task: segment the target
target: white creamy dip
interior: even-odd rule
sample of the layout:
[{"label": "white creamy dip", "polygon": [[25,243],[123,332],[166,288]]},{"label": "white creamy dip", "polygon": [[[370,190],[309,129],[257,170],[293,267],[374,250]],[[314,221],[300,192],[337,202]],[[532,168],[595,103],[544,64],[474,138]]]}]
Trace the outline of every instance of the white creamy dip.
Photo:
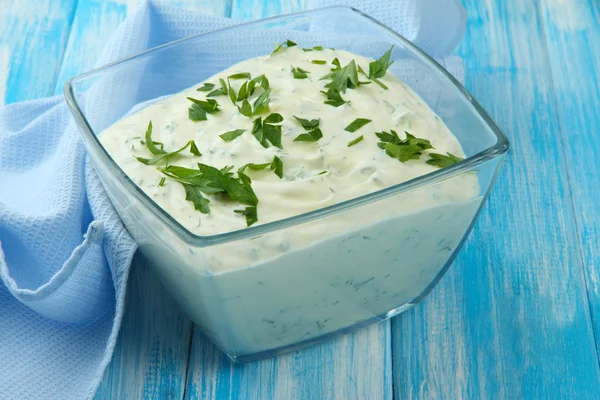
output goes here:
[{"label": "white creamy dip", "polygon": [[[143,141],[148,123],[153,122],[152,140],[161,143],[166,151],[173,152],[193,140],[202,155],[197,157],[186,150],[170,160],[171,164],[195,169],[198,162],[219,168],[234,166],[232,172],[249,163],[270,163],[276,155],[283,162],[283,179],[268,168],[258,171],[246,169],[258,201],[258,225],[322,208],[404,182],[439,169],[426,163],[430,152],[464,157],[461,145],[435,113],[412,90],[388,71],[380,80],[388,89],[371,82],[341,94],[348,103],[337,107],[324,103],[327,80],[319,79],[330,72],[335,57],[343,67],[353,60],[366,71],[373,60],[341,50],[304,51],[297,45],[271,55],[246,60],[204,81],[219,87],[219,79],[247,71],[253,78],[263,73],[269,80],[271,90],[269,110],[250,118],[241,114],[227,95],[209,97],[217,101],[220,109],[202,121],[193,121],[188,117],[189,97],[205,101],[208,91],[196,91],[199,85],[152,104],[112,125],[99,137],[104,147],[128,176],[163,209],[194,234],[207,236],[246,228],[246,219],[233,211],[245,206],[210,194],[210,213],[201,214],[187,198],[182,184],[164,176],[155,165],[144,165],[134,157],[152,158]],[[438,274],[461,241],[481,201],[477,176],[465,174],[319,220],[249,239],[200,249],[178,242],[166,251],[155,243],[140,243],[140,247],[157,262],[158,272],[187,312],[229,355],[246,355],[286,347],[358,324],[403,305],[420,295]],[[429,140],[434,149],[424,151],[420,158],[402,163],[378,147],[377,132],[393,130],[404,140],[406,130],[416,137]],[[282,114],[282,149],[275,146],[264,148],[251,133],[254,119],[274,113]],[[307,132],[293,116],[309,120],[318,119],[323,137],[314,142],[295,142],[296,137]],[[344,129],[357,118],[372,120],[353,133]],[[221,133],[241,129],[246,131],[231,141],[222,140]],[[292,67],[308,71],[306,79],[294,79]],[[246,80],[229,80],[236,93]],[[348,143],[362,135],[363,140],[349,147]],[[259,87],[250,102],[262,93]],[[326,64],[315,64],[312,60],[324,60]],[[360,81],[370,81],[359,74]]]}]

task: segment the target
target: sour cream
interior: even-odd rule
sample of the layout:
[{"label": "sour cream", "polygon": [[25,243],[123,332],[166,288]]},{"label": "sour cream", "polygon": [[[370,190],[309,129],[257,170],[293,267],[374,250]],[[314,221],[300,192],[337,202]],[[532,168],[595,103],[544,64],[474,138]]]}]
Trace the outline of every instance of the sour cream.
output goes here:
[{"label": "sour cream", "polygon": [[[143,140],[148,122],[153,124],[152,140],[162,143],[163,149],[171,153],[193,140],[202,155],[197,157],[186,150],[169,162],[174,165],[195,168],[198,162],[219,168],[234,166],[233,171],[249,163],[270,163],[276,155],[283,163],[282,179],[268,168],[258,171],[246,169],[258,200],[258,225],[323,208],[401,183],[440,169],[426,163],[431,152],[465,157],[459,141],[415,92],[389,71],[379,80],[388,90],[373,82],[341,93],[346,103],[337,107],[325,103],[328,79],[319,79],[330,72],[335,58],[343,67],[353,60],[366,71],[373,60],[341,50],[304,51],[297,45],[273,54],[246,60],[227,69],[192,88],[152,104],[112,125],[100,137],[103,146],[127,175],[164,210],[195,235],[209,236],[247,228],[244,216],[233,212],[245,206],[210,194],[210,213],[200,213],[187,198],[182,184],[166,177],[153,165],[144,165],[134,157],[152,158]],[[199,249],[180,247],[177,258],[149,249],[162,266],[158,270],[172,292],[195,321],[230,355],[245,355],[286,347],[355,325],[404,305],[422,293],[444,266],[470,224],[481,201],[477,176],[465,174],[321,220],[247,240]],[[209,92],[196,90],[206,82],[219,88],[219,80],[247,71],[253,78],[263,74],[268,78],[271,90],[269,110],[259,116],[263,118],[274,112],[282,115],[282,147],[263,147],[251,133],[255,117],[244,117],[226,94],[209,98],[218,101],[220,111],[208,114],[205,121],[193,121],[188,117],[189,97],[205,101]],[[376,132],[396,130],[403,140],[405,132],[430,141],[435,150],[425,150],[419,159],[403,162],[391,157],[379,147]],[[307,132],[294,117],[318,121],[323,137],[313,142],[293,141],[298,136]],[[371,120],[353,133],[344,129],[358,118]],[[229,142],[219,135],[235,129],[245,132]],[[238,92],[245,79],[230,79],[233,90]],[[305,79],[294,78],[293,70],[307,70]],[[263,91],[257,89],[250,103]],[[348,145],[362,135],[362,141]],[[360,73],[360,81],[370,81]]]}]

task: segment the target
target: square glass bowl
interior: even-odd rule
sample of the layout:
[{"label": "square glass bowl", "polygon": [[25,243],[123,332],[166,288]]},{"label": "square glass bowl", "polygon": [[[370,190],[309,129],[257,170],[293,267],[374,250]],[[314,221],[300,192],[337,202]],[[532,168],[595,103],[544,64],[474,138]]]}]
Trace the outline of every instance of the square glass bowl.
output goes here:
[{"label": "square glass bowl", "polygon": [[[151,260],[158,277],[195,323],[234,361],[256,360],[308,345],[377,321],[385,320],[417,304],[440,280],[464,242],[493,183],[496,172],[509,145],[506,137],[466,90],[434,60],[397,33],[358,11],[347,7],[331,7],[247,23],[173,42],[78,76],[64,85],[67,102],[81,131],[89,155],[111,201],[142,252]],[[391,72],[406,82],[446,124],[461,143],[467,158],[449,167],[355,199],[285,219],[232,232],[210,236],[196,236],[171,217],[129,179],[102,146],[97,135],[140,105],[189,88],[237,62],[272,52],[274,44],[288,39],[306,48],[319,45],[349,51],[377,59],[393,45]],[[475,195],[455,200],[443,195],[447,187],[469,184]],[[332,234],[323,238],[322,229],[325,225]],[[221,268],[224,254],[231,265]]]}]

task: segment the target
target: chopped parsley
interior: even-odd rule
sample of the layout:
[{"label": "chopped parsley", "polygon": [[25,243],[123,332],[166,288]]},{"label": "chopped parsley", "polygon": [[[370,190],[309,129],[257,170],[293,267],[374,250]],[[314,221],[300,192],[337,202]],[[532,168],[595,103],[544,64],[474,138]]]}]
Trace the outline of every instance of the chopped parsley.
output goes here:
[{"label": "chopped parsley", "polygon": [[207,97],[213,97],[221,95],[227,95],[228,91],[227,86],[224,80],[225,79],[219,78],[220,86],[222,86],[218,89],[216,89],[211,92],[207,94]]},{"label": "chopped parsley", "polygon": [[250,163],[245,165],[238,170],[243,173],[247,167],[248,168],[254,170],[263,170],[267,168],[267,167],[271,170],[281,179],[283,176],[283,163],[279,157],[274,156],[273,161],[269,163],[258,164]]},{"label": "chopped parsley", "polygon": [[280,114],[270,114],[265,120],[263,124],[261,117],[254,120],[251,133],[259,142],[263,147],[268,148],[270,143],[275,146],[281,149],[282,148],[281,135],[281,125],[275,125],[275,121],[283,120]]},{"label": "chopped parsley", "polygon": [[325,91],[321,91],[321,93],[323,93],[327,96],[327,100],[323,103],[337,107],[338,107],[348,102],[342,98],[342,97],[340,93],[337,89],[333,88],[329,88],[325,93]]},{"label": "chopped parsley", "polygon": [[393,130],[389,132],[376,132],[376,134],[380,140],[378,144],[380,148],[385,150],[390,157],[397,159],[403,163],[412,159],[418,159],[424,150],[433,149],[429,140],[416,137],[405,131],[406,137],[404,140],[400,139],[397,133]]},{"label": "chopped parsley", "polygon": [[155,157],[149,159],[140,157],[135,157],[138,161],[146,165],[153,165],[163,160],[168,163],[171,158],[177,155],[187,148],[190,148],[190,153],[196,156],[201,156],[201,154],[193,140],[188,141],[184,146],[177,150],[173,152],[168,152],[161,148],[155,146],[160,142],[154,142],[151,137],[153,128],[152,127],[152,122],[150,121],[147,128],[145,135],[145,143],[146,147]]},{"label": "chopped parsley", "polygon": [[427,164],[439,167],[440,168],[444,168],[448,166],[452,165],[464,159],[447,152],[447,155],[444,155],[436,153],[429,153],[430,159],[426,161]]},{"label": "chopped parsley", "polygon": [[294,140],[294,142],[299,142],[303,141],[308,142],[315,142],[319,140],[323,136],[321,130],[317,128],[305,133],[301,134],[297,136]]},{"label": "chopped parsley", "polygon": [[305,130],[311,130],[317,128],[319,125],[320,120],[319,119],[315,119],[309,120],[293,116],[300,124]]},{"label": "chopped parsley", "polygon": [[246,131],[243,129],[238,129],[230,131],[229,131],[219,135],[224,141],[231,141],[243,134]]},{"label": "chopped parsley", "polygon": [[162,177],[159,182],[158,186],[162,186],[160,187],[164,186],[166,179],[165,177]]},{"label": "chopped parsley", "polygon": [[294,79],[304,79],[308,78],[308,75],[307,74],[311,72],[309,71],[303,70],[302,68],[298,67],[299,68],[293,67],[292,68],[292,72]]},{"label": "chopped parsley", "polygon": [[357,118],[344,129],[345,130],[352,133],[356,131],[365,125],[371,122],[371,119]]},{"label": "chopped parsley", "polygon": [[[210,201],[202,195],[221,193],[226,196],[231,200],[256,208],[258,200],[251,186],[251,179],[239,170],[236,178],[231,171],[231,167],[226,167],[220,170],[214,167],[199,163],[197,163],[198,169],[194,169],[177,166],[167,166],[159,169],[165,176],[181,183],[184,187],[186,194],[186,200],[192,202],[195,209],[203,213],[208,213],[210,210],[209,205]],[[252,219],[247,219],[248,226],[257,221],[257,215],[255,211]]]},{"label": "chopped parsley", "polygon": [[195,89],[198,91],[211,91],[213,89],[215,85],[211,83],[204,83],[202,87]]},{"label": "chopped parsley", "polygon": [[385,74],[388,68],[392,65],[394,61],[390,61],[391,54],[393,49],[393,45],[381,58],[377,60],[370,63],[369,68],[368,78],[383,88],[387,90],[387,86],[378,80],[378,78],[382,78]]},{"label": "chopped parsley", "polygon": [[258,221],[257,211],[257,207],[255,206],[249,206],[244,209],[234,210],[235,213],[238,213],[245,216],[247,225],[249,227]]},{"label": "chopped parsley", "polygon": [[311,60],[311,63],[319,65],[325,65],[327,62],[324,60],[318,60],[314,59],[316,60]]},{"label": "chopped parsley", "polygon": [[240,72],[242,73],[238,73],[228,76],[228,79],[233,79],[231,80],[240,79],[251,79],[251,74],[248,72]]},{"label": "chopped parsley", "polygon": [[360,135],[360,136],[353,140],[348,143],[348,147],[350,147],[360,142],[364,139],[363,135]]},{"label": "chopped parsley", "polygon": [[286,41],[280,44],[275,48],[271,54],[272,55],[273,55],[280,52],[285,48],[288,48],[293,47],[298,45],[294,42],[290,40],[286,40]]}]

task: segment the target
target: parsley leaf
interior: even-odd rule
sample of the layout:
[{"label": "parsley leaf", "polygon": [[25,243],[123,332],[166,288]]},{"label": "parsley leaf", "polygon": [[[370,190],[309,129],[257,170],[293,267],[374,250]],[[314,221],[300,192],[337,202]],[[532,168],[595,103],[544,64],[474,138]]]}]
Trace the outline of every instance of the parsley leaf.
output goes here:
[{"label": "parsley leaf", "polygon": [[255,206],[249,206],[244,209],[234,210],[235,213],[243,214],[246,218],[247,227],[249,227],[258,221],[257,212],[257,207]]},{"label": "parsley leaf", "polygon": [[236,94],[235,91],[231,86],[229,79],[227,81],[228,89],[228,93],[231,101],[233,105],[235,105],[237,100]]},{"label": "parsley leaf", "polygon": [[207,215],[210,211],[209,205],[210,201],[202,195],[201,190],[199,187],[186,184],[183,184],[185,191],[186,196],[185,199],[192,202],[194,206],[195,210],[197,210]]},{"label": "parsley leaf", "polygon": [[230,131],[229,131],[219,135],[224,141],[231,141],[243,134],[246,131],[243,129],[238,129]]},{"label": "parsley leaf", "polygon": [[350,147],[360,142],[364,139],[363,135],[360,135],[360,136],[353,140],[348,143],[348,147]]},{"label": "parsley leaf", "polygon": [[251,79],[251,74],[248,72],[240,72],[242,73],[238,73],[228,76],[228,79]]},{"label": "parsley leaf", "polygon": [[253,108],[253,115],[259,114],[267,110],[270,102],[270,95],[271,89],[269,88],[262,93],[258,96],[254,103]]},{"label": "parsley leaf", "polygon": [[286,42],[280,44],[275,48],[271,54],[272,55],[273,55],[280,52],[281,51],[285,48],[288,48],[293,47],[297,45],[295,42],[288,40],[284,41]]},{"label": "parsley leaf", "polygon": [[264,123],[279,123],[283,121],[283,117],[278,113],[273,113],[264,119]]},{"label": "parsley leaf", "polygon": [[294,139],[294,142],[306,141],[307,142],[315,142],[319,140],[323,136],[321,130],[317,128],[315,129],[303,134],[301,134]]},{"label": "parsley leaf", "polygon": [[315,119],[309,120],[293,116],[300,124],[305,130],[310,130],[318,127],[319,125],[320,119]]},{"label": "parsley leaf", "polygon": [[200,100],[190,97],[186,98],[195,104],[198,105],[207,113],[211,114],[219,111],[219,105],[217,101],[213,99],[209,99],[205,101],[204,100]]},{"label": "parsley leaf", "polygon": [[145,143],[147,148],[152,154],[156,155],[160,154],[164,154],[167,152],[162,149],[155,147],[155,143],[157,143],[152,140],[151,134],[152,135],[153,128],[152,123],[150,120],[145,133]]},{"label": "parsley leaf", "polygon": [[299,68],[293,67],[292,68],[292,72],[294,79],[304,79],[308,78],[308,75],[307,74],[311,72],[309,71],[303,70],[302,68],[298,67]]},{"label": "parsley leaf", "polygon": [[237,98],[237,101],[241,101],[248,98],[250,94],[249,85],[249,84],[253,84],[251,90],[253,90],[254,86],[254,82],[250,80],[243,83],[239,90]]},{"label": "parsley leaf", "polygon": [[393,49],[393,45],[380,59],[374,61],[369,64],[369,69],[368,78],[383,88],[387,90],[388,88],[387,86],[378,80],[378,78],[383,78],[388,68],[392,65],[394,61],[390,61],[391,54]]},{"label": "parsley leaf", "polygon": [[273,115],[280,115],[278,114],[270,114],[265,120],[264,125],[260,117],[253,121],[253,127],[251,132],[255,137],[259,141],[263,147],[268,148],[269,146],[269,142],[275,146],[281,149],[282,148],[281,135],[281,125],[273,125],[272,123],[268,123],[267,120],[273,121],[279,119]]},{"label": "parsley leaf", "polygon": [[273,161],[269,163],[258,164],[250,163],[245,165],[238,170],[243,173],[247,167],[248,168],[254,170],[265,170],[268,166],[270,170],[271,170],[281,179],[283,176],[283,163],[280,158],[274,155]]},{"label": "parsley leaf", "polygon": [[344,129],[345,130],[349,132],[354,132],[356,131],[365,125],[371,122],[371,119],[357,118]]},{"label": "parsley leaf", "polygon": [[193,139],[188,142],[181,148],[173,152],[169,153],[162,149],[155,146],[160,142],[156,142],[152,140],[152,122],[150,121],[147,128],[145,135],[145,143],[146,147],[155,157],[148,159],[140,157],[135,157],[138,161],[146,165],[153,165],[164,159],[168,162],[170,158],[178,154],[189,147],[192,154],[198,156],[202,156],[198,149]]},{"label": "parsley leaf", "polygon": [[213,89],[215,85],[211,83],[204,83],[202,87],[195,89],[198,91],[209,91]]},{"label": "parsley leaf", "polygon": [[448,166],[452,165],[464,159],[459,157],[458,157],[448,152],[446,156],[441,154],[435,153],[429,153],[430,159],[426,161],[427,164],[439,167],[440,168],[444,168]]},{"label": "parsley leaf", "polygon": [[340,92],[337,89],[333,88],[329,88],[327,92],[323,91],[320,92],[323,93],[327,96],[327,100],[323,103],[331,105],[335,107],[338,107],[346,103],[347,103],[341,96]]},{"label": "parsley leaf", "polygon": [[358,85],[358,80],[357,69],[355,61],[353,60],[341,69],[339,66],[339,62],[336,57],[333,62],[337,61],[336,66],[337,68],[328,74],[320,78],[320,80],[331,79],[331,82],[325,85],[326,88],[333,88],[342,93],[345,93],[347,88],[355,89]]},{"label": "parsley leaf", "polygon": [[[148,159],[140,157],[135,157],[138,161],[146,165],[154,165],[162,160],[169,161],[173,157],[177,155],[189,147],[192,154],[198,156],[202,156],[198,149],[194,141],[190,140],[181,148],[173,152],[169,153],[163,150],[154,148],[160,153],[154,153],[155,157]],[[152,152],[149,145],[147,144],[152,142],[146,141],[146,145],[148,149]],[[154,147],[154,143],[150,146]]]},{"label": "parsley leaf", "polygon": [[327,62],[324,60],[318,60],[314,59],[316,60],[311,60],[311,63],[319,65],[325,65]]},{"label": "parsley leaf", "polygon": [[390,157],[395,158],[402,162],[405,162],[412,159],[418,159],[424,150],[433,149],[429,140],[416,137],[405,131],[406,137],[403,141],[393,129],[389,132],[376,132],[376,134],[381,141],[379,142],[378,146],[386,151],[386,152]]},{"label": "parsley leaf", "polygon": [[222,78],[219,78],[220,86],[222,86],[218,89],[216,89],[211,92],[207,94],[207,97],[213,97],[221,95],[227,95],[228,93],[227,86],[225,82]]},{"label": "parsley leaf", "polygon": [[247,117],[252,117],[252,108],[249,102],[245,99],[242,103],[242,106],[237,106],[238,109],[241,114]]},{"label": "parsley leaf", "polygon": [[392,53],[393,45],[380,59],[374,61],[369,64],[369,71],[368,78],[372,79],[375,78],[382,78],[385,74],[388,68],[392,65],[394,61],[390,61],[391,53]]},{"label": "parsley leaf", "polygon": [[188,112],[188,116],[190,120],[194,121],[198,121],[207,120],[206,112],[204,110],[200,105],[194,103],[189,107]]}]

